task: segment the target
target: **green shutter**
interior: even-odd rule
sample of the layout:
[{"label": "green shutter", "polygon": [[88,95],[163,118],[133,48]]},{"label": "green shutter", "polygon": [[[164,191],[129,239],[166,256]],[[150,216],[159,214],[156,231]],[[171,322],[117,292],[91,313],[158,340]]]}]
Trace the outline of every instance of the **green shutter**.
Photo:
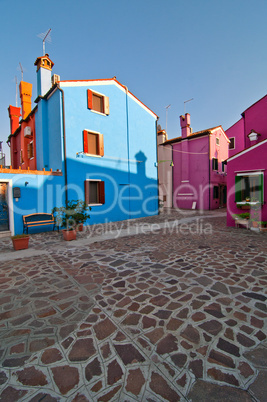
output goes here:
[{"label": "green shutter", "polygon": [[262,205],[264,201],[264,182],[263,180],[264,176],[262,173],[260,176],[260,183],[259,185],[260,199]]},{"label": "green shutter", "polygon": [[243,201],[241,199],[241,184],[242,176],[235,176],[235,202],[239,202]]}]

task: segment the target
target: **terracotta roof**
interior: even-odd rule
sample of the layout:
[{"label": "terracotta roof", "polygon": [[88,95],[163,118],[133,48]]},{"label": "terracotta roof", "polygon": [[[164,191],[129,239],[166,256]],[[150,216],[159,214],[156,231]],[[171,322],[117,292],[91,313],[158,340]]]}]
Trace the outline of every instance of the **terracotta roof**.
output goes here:
[{"label": "terracotta roof", "polygon": [[180,142],[186,139],[190,139],[199,137],[204,136],[210,134],[213,130],[218,128],[222,128],[221,124],[220,126],[218,126],[204,130],[196,132],[193,133],[184,138],[182,136],[178,137],[168,140],[161,145],[163,145],[173,143]]}]

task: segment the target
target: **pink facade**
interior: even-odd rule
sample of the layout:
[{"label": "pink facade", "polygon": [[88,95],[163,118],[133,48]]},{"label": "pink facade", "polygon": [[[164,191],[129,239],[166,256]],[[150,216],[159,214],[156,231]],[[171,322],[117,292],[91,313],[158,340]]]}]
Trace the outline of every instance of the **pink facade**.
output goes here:
[{"label": "pink facade", "polygon": [[244,125],[244,119],[242,118],[227,130],[225,132],[230,141],[229,146],[229,157],[230,157],[241,151],[245,148]]},{"label": "pink facade", "polygon": [[[267,159],[263,156],[267,155],[267,139],[239,153],[228,160],[227,190],[227,226],[234,226],[235,223],[232,215],[247,212],[253,213],[253,199],[258,199],[262,202],[259,219],[261,221],[267,221],[267,206],[266,202],[267,198],[267,180],[266,176],[267,168]],[[245,197],[247,194],[241,195],[238,200],[236,195],[237,191],[237,177],[252,181],[250,182],[257,181],[258,185],[256,186],[251,185],[250,201],[246,201]]]},{"label": "pink facade", "polygon": [[193,208],[206,210],[219,208],[226,205],[226,166],[224,162],[228,157],[228,147],[229,141],[224,132],[221,126],[194,133],[191,133],[190,122],[190,114],[180,117],[182,136],[177,138],[166,141],[163,145],[165,147],[172,145],[173,175],[173,188],[172,192],[173,200],[173,207],[184,209],[191,209]]},{"label": "pink facade", "polygon": [[260,217],[260,221],[267,221],[266,198],[267,185],[266,180],[267,160],[266,162],[267,148],[267,95],[266,95],[243,112],[241,120],[225,131],[229,138],[235,138],[235,148],[229,151],[230,158],[227,163],[228,168],[227,183],[228,194],[227,201],[227,226],[234,226],[234,220],[231,215],[243,213],[245,208],[250,212],[252,219],[254,202],[257,199],[261,204]]},{"label": "pink facade", "polygon": [[[258,101],[248,108],[241,114],[242,118],[232,126],[224,132],[231,141],[229,148],[229,158],[241,151],[249,147],[258,143],[267,138],[267,95]],[[249,136],[252,131],[258,134],[258,135],[256,140],[251,140]],[[234,142],[234,147],[232,148],[231,146]]]}]

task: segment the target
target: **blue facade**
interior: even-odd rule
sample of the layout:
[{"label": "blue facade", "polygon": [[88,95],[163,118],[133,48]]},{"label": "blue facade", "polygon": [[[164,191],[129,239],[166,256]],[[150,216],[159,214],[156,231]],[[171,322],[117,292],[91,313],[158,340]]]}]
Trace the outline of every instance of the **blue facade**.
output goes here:
[{"label": "blue facade", "polygon": [[[56,205],[59,205],[58,194],[59,189],[63,187],[63,176],[55,176],[52,174],[29,174],[25,173],[0,173],[0,182],[5,182],[8,186],[8,198],[9,220],[9,228],[12,234],[19,234],[23,233],[23,220],[21,216],[39,212],[51,213],[52,208]],[[20,198],[14,198],[13,188],[20,188]],[[30,233],[40,232],[40,227],[30,229]],[[41,231],[50,230],[52,229],[48,226]]]},{"label": "blue facade", "polygon": [[[64,92],[65,130],[68,194],[68,199],[85,199],[84,180],[100,180],[105,182],[105,203],[91,206],[91,217],[87,224],[109,222],[158,214],[158,201],[157,170],[155,163],[157,159],[156,150],[156,115],[147,108],[124,88],[114,80],[107,81],[61,82],[60,86]],[[89,155],[84,152],[84,143],[83,134],[84,130],[103,134],[104,153],[102,157]],[[109,98],[109,115],[88,109],[87,98],[87,88]],[[61,147],[57,146],[55,158],[61,153],[64,160],[64,146],[62,129],[57,126],[62,117],[62,113],[59,120],[55,115],[50,121],[50,126],[48,130],[48,143],[52,144],[55,139],[55,133],[61,136]],[[45,102],[49,104],[54,98],[59,114],[62,110],[58,96],[63,97],[58,89],[55,94]],[[60,169],[64,172],[64,164],[54,164],[54,158],[50,158],[47,168]],[[52,155],[53,149],[48,152]]]},{"label": "blue facade", "polygon": [[[21,197],[16,201],[9,192],[9,206],[12,216],[10,228],[13,234],[22,233],[22,215],[38,212],[51,212],[53,207],[64,205],[67,200],[86,200],[91,207],[90,218],[85,224],[106,223],[158,214],[158,181],[156,164],[157,158],[156,133],[156,124],[157,116],[136,98],[123,86],[114,79],[97,81],[64,81],[50,89],[44,96],[39,96],[35,112],[36,150],[37,171],[59,172],[55,174],[0,173],[0,180],[9,180],[9,189],[16,187],[21,188]],[[85,149],[84,140],[84,129],[101,139],[104,150],[101,155],[92,153]],[[109,108],[99,112],[89,107],[88,90],[98,95],[109,102]],[[95,190],[96,201],[92,202],[92,185]]]}]

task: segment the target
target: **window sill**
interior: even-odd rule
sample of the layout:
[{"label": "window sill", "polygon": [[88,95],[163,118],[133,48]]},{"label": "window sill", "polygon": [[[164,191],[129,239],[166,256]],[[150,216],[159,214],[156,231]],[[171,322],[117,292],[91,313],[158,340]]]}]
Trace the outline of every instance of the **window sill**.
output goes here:
[{"label": "window sill", "polygon": [[102,158],[103,156],[95,154],[85,153],[84,152],[85,155],[91,157]]},{"label": "window sill", "polygon": [[90,203],[87,205],[92,206],[101,206],[104,204],[100,203],[90,204]]},{"label": "window sill", "polygon": [[107,114],[100,112],[99,112],[95,110],[91,109],[90,108],[91,112],[93,112],[100,115],[105,116],[109,116]]}]

